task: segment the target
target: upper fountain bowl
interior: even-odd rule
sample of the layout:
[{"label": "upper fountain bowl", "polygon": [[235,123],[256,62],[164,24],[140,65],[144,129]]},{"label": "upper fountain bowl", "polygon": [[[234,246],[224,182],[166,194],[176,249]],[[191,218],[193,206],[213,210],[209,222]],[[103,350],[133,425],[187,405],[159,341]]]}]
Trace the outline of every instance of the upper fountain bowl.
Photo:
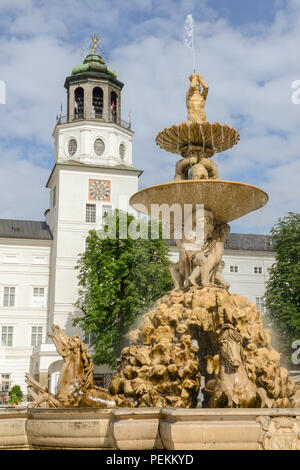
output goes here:
[{"label": "upper fountain bowl", "polygon": [[204,122],[200,123],[192,121],[188,121],[178,125],[174,125],[161,131],[156,138],[156,144],[167,151],[175,154],[183,155],[186,149],[191,145],[199,147],[209,157],[216,153],[222,152],[234,146],[240,139],[239,133],[231,126],[224,124]]}]

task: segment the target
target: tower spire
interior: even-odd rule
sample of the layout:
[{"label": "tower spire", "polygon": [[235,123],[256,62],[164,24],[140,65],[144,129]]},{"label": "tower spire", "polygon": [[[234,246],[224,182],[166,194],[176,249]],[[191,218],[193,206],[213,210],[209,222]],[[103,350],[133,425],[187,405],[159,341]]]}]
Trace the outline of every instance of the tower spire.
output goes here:
[{"label": "tower spire", "polygon": [[98,42],[100,38],[98,34],[96,33],[92,35],[91,40],[92,42],[90,46],[90,49],[93,54],[95,54],[97,53],[97,49],[99,46],[98,47]]}]

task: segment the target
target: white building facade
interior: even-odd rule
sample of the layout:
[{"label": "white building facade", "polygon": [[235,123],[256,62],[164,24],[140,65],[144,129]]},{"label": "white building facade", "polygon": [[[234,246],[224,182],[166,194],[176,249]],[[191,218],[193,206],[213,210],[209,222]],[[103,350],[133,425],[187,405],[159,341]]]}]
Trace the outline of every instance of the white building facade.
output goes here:
[{"label": "white building facade", "polygon": [[[85,251],[85,241],[90,229],[101,227],[103,214],[117,208],[126,209],[130,198],[138,189],[138,179],[141,172],[132,166],[132,132],[129,124],[121,120],[121,92],[123,85],[98,54],[89,54],[81,66],[75,67],[65,83],[68,94],[68,115],[60,118],[54,130],[55,154],[54,166],[47,183],[50,193],[50,207],[45,213],[46,221],[0,220],[0,398],[6,395],[11,386],[19,384],[27,396],[25,373],[29,373],[55,393],[62,361],[47,334],[53,324],[58,324],[70,336],[77,334],[84,338],[85,334],[72,324],[74,319],[82,314],[75,305],[78,290],[76,265],[79,254]],[[270,236],[231,234],[226,245],[224,277],[231,283],[230,291],[246,296],[249,300],[255,302],[263,313],[263,297],[269,268],[276,259]],[[104,365],[95,367],[96,383],[107,387],[112,371]],[[178,255],[176,247],[171,245],[170,254],[172,260],[177,261]]]}]

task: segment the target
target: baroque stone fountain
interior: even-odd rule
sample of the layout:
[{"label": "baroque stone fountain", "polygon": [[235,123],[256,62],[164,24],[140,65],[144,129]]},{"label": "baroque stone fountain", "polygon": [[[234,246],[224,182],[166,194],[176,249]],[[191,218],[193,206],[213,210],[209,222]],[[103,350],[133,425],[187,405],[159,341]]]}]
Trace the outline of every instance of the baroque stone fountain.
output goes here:
[{"label": "baroque stone fountain", "polygon": [[[238,294],[229,294],[229,284],[222,276],[224,245],[230,229],[228,223],[265,205],[269,196],[261,189],[252,185],[219,179],[217,164],[211,159],[215,153],[227,150],[239,141],[239,133],[229,125],[206,122],[205,106],[208,88],[201,75],[194,73],[190,76],[190,85],[186,98],[188,117],[186,122],[166,128],[157,135],[156,142],[161,148],[181,156],[176,165],[174,181],[146,188],[133,195],[130,202],[132,206],[147,214],[151,214],[151,206],[159,204],[178,205],[183,209],[188,204],[191,209],[191,230],[176,239],[174,228],[178,221],[173,218],[172,232],[179,250],[179,261],[170,268],[175,288],[158,300],[152,309],[142,316],[138,328],[130,332],[130,344],[123,349],[108,391],[93,385],[93,365],[87,350],[78,336],[70,338],[57,326],[53,326],[52,338],[64,361],[56,396],[27,374],[27,382],[34,398],[30,407],[36,418],[41,405],[58,409],[87,409],[105,408],[114,412],[109,422],[114,441],[105,447],[188,449],[213,448],[300,448],[299,410],[294,407],[295,384],[284,367],[280,367],[280,354],[272,347],[270,331],[264,329],[260,313],[254,304]],[[202,205],[202,239],[198,238],[196,230],[198,205]],[[179,438],[175,436],[175,424],[180,426]],[[141,445],[141,434],[148,436]],[[126,428],[126,419],[130,420],[130,426]],[[201,403],[198,395],[202,391]],[[230,408],[221,412],[219,408]]]},{"label": "baroque stone fountain", "polygon": [[286,369],[280,367],[280,355],[272,348],[270,331],[264,329],[260,314],[255,305],[242,296],[228,293],[229,285],[222,277],[224,244],[230,230],[228,223],[267,204],[268,196],[264,191],[252,185],[219,179],[217,164],[210,158],[216,153],[229,149],[239,141],[239,133],[228,125],[207,122],[204,108],[208,92],[208,86],[200,75],[193,73],[190,77],[190,85],[186,98],[188,121],[166,128],[157,135],[156,142],[163,149],[182,156],[176,165],[174,181],[146,188],[133,195],[129,203],[150,215],[153,204],[180,204],[183,212],[185,204],[194,207],[201,203],[204,207],[204,240],[197,239],[194,220],[192,230],[176,241],[179,249],[179,262],[172,266],[171,271],[175,289],[160,299],[152,310],[143,316],[139,328],[131,333],[131,345],[123,350],[117,365],[117,373],[110,383],[110,393],[125,397],[135,406],[167,406],[188,408],[196,406],[201,376],[205,383],[203,406],[216,408],[221,407],[290,407],[294,405],[295,384],[289,377]]}]

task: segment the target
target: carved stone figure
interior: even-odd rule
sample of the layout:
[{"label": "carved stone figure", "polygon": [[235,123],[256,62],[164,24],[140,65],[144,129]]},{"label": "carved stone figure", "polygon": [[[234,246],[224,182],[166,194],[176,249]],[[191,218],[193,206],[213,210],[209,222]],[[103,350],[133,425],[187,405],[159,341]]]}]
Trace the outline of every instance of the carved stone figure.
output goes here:
[{"label": "carved stone figure", "polygon": [[192,73],[190,77],[190,86],[186,96],[186,103],[188,114],[188,121],[191,121],[199,123],[206,121],[206,114],[204,110],[205,105],[209,87],[207,83],[203,79],[201,74]]},{"label": "carved stone figure", "polygon": [[[37,407],[43,404],[50,407],[59,407],[112,407],[116,406],[116,400],[109,394],[107,390],[94,385],[93,376],[93,364],[86,348],[77,334],[70,339],[58,325],[52,325],[53,334],[47,333],[53,340],[58,353],[62,356],[64,363],[60,376],[57,396],[53,395],[47,388],[35,380],[28,374],[26,376],[26,382],[29,386],[29,390],[35,401],[29,407]],[[39,390],[40,394],[38,396],[32,388]]]},{"label": "carved stone figure", "polygon": [[183,237],[182,241],[177,240],[176,242],[179,249],[179,262],[171,266],[170,270],[174,283],[175,289],[182,287],[186,284],[197,286],[197,285],[206,286],[217,285],[228,289],[230,285],[225,281],[222,275],[222,270],[224,266],[224,262],[222,262],[222,258],[224,251],[224,244],[228,235],[230,228],[228,224],[216,225],[211,211],[205,211],[204,222],[204,244],[197,240],[195,231],[192,231]]},{"label": "carved stone figure", "polygon": [[212,179],[218,179],[219,177],[218,171],[216,163],[212,160],[203,155],[199,152],[193,151],[191,156],[185,157],[177,162],[175,169],[175,175],[174,179],[175,181],[191,179],[191,180]]},{"label": "carved stone figure", "polygon": [[300,422],[299,418],[281,417],[276,417],[272,418],[268,416],[258,416],[257,421],[261,426],[261,432],[259,438],[259,440],[264,450],[300,450]]},{"label": "carved stone figure", "polygon": [[191,263],[192,270],[188,280],[191,285],[202,285],[203,287],[216,284],[229,289],[229,284],[223,279],[221,271],[224,264],[222,266],[222,258],[224,251],[224,244],[228,235],[230,228],[228,224],[222,224],[224,225],[217,226],[214,231],[211,239],[203,249],[192,254]]},{"label": "carved stone figure", "polygon": [[242,335],[230,324],[224,324],[218,331],[218,339],[219,355],[214,357],[206,356],[208,363],[208,373],[216,372],[216,379],[209,381],[206,385],[206,389],[212,396],[209,403],[209,407],[215,408],[226,407],[240,407],[244,408],[253,407],[272,407],[272,402],[268,398],[266,392],[263,388],[257,388],[255,384],[249,379],[242,358]]}]

